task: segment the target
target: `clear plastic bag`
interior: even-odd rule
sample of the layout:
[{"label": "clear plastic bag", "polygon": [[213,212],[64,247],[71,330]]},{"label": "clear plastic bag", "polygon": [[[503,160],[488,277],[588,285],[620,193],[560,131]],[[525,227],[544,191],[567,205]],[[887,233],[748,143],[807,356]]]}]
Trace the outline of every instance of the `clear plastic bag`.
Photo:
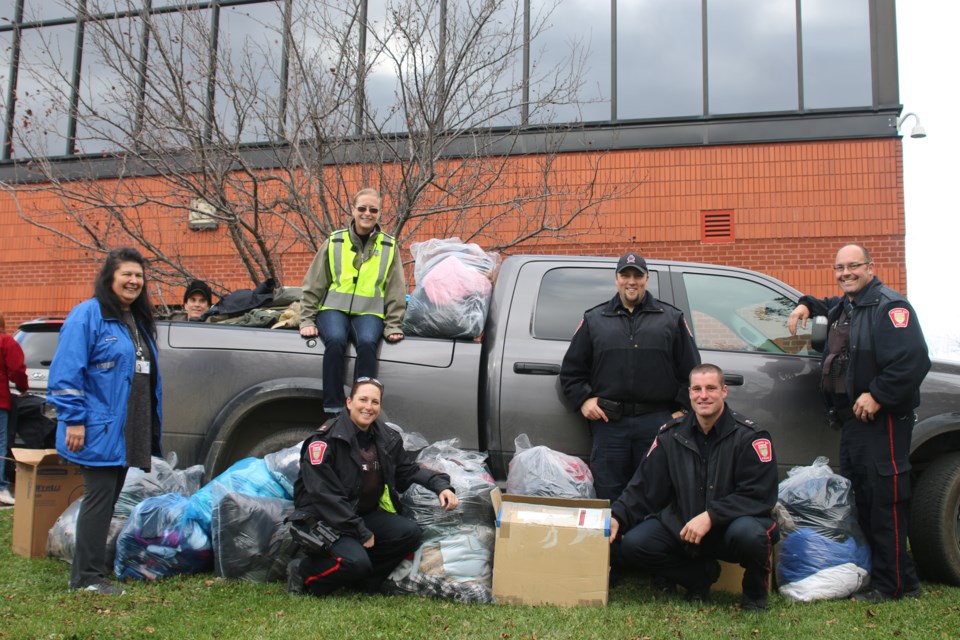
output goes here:
[{"label": "clear plastic bag", "polygon": [[570,498],[596,498],[592,475],[586,463],[577,457],[553,450],[545,446],[532,446],[527,434],[520,434],[515,440],[516,453],[509,464],[507,480],[507,493],[523,495]]},{"label": "clear plastic bag", "polygon": [[415,259],[415,271],[416,287],[409,297],[403,324],[404,332],[413,335],[442,338],[476,338],[483,332],[493,286],[500,259],[498,254],[484,252],[477,244],[464,244],[457,238],[435,239],[411,245],[411,251]]},{"label": "clear plastic bag", "polygon": [[253,497],[231,492],[226,494],[217,504],[212,513],[212,538],[215,571],[220,577],[236,579],[249,582],[267,582],[274,562],[288,528],[283,521],[293,510],[293,501],[281,498]]},{"label": "clear plastic bag", "polygon": [[270,471],[263,458],[246,458],[237,462],[194,494],[189,499],[188,516],[204,527],[205,532],[210,533],[213,507],[227,493],[233,492],[251,496],[278,498],[290,498],[283,486]]},{"label": "clear plastic bag", "polygon": [[[66,509],[58,518],[48,533],[47,546],[47,555],[71,563],[76,550],[76,525],[83,498],[82,496],[69,505]],[[128,515],[119,515],[115,513],[111,520],[106,543],[106,563],[112,567],[115,559],[117,538],[128,520]]]},{"label": "clear plastic bag", "polygon": [[187,497],[195,493],[201,486],[204,469],[203,465],[195,465],[183,470],[174,469],[177,463],[176,454],[171,454],[169,462],[154,455],[151,459],[151,470],[146,472],[138,468],[132,468],[128,470],[122,490],[115,507],[114,515],[129,516],[134,507],[146,498],[171,493],[178,493]]},{"label": "clear plastic bag", "polygon": [[425,540],[445,536],[461,525],[492,525],[494,516],[490,492],[497,485],[485,464],[486,454],[459,448],[457,439],[435,442],[421,450],[417,458],[418,464],[423,468],[448,474],[459,501],[457,509],[450,511],[443,510],[435,493],[418,484],[414,484],[401,495],[401,502],[423,529]]},{"label": "clear plastic bag", "polygon": [[263,456],[268,470],[284,490],[288,499],[293,499],[294,491],[294,484],[299,474],[300,453],[303,443],[302,441],[296,444],[276,452]]},{"label": "clear plastic bag", "polygon": [[209,570],[212,563],[212,550],[209,537],[204,528],[187,515],[188,499],[180,494],[173,493],[148,498],[135,507],[117,540],[117,551],[114,566],[115,575],[121,579],[154,580],[180,574],[190,574]]},{"label": "clear plastic bag", "polygon": [[778,502],[775,513],[783,535],[777,569],[781,595],[793,600],[804,601],[846,597],[862,588],[868,580],[871,567],[870,551],[857,520],[850,481],[833,472],[826,457],[818,457],[811,466],[793,468],[779,486]]}]

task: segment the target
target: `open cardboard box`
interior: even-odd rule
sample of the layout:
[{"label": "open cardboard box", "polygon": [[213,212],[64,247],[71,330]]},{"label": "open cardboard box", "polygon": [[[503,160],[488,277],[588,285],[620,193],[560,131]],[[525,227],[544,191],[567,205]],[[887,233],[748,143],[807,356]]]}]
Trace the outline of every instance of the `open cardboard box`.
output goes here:
[{"label": "open cardboard box", "polygon": [[610,548],[610,509],[608,500],[568,499],[501,494],[498,488],[492,491],[493,506],[497,513],[493,579],[493,595],[496,601],[517,604],[550,604],[564,606],[606,606],[608,599]]},{"label": "open cardboard box", "polygon": [[83,478],[81,468],[62,459],[54,449],[32,449],[12,448],[11,453],[16,463],[16,481],[12,551],[19,555],[29,557],[41,557],[46,555],[47,538],[50,529],[69,504],[83,495]]}]

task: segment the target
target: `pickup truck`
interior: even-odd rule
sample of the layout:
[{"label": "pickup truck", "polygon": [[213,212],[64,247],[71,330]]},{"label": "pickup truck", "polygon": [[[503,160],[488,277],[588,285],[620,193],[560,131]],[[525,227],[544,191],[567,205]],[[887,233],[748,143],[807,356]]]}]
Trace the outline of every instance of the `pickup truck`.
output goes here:
[{"label": "pickup truck", "polygon": [[[487,451],[493,475],[504,479],[517,436],[525,432],[535,444],[588,458],[590,437],[580,414],[564,406],[558,383],[559,368],[570,339],[586,309],[609,299],[615,293],[613,260],[598,257],[516,256],[503,260],[493,292],[483,337],[477,341],[412,337],[381,348],[379,377],[385,384],[384,407],[387,419],[432,441],[457,437],[464,448]],[[184,464],[202,463],[213,476],[241,457],[263,455],[301,440],[323,422],[322,341],[302,339],[297,332],[200,323],[159,322],[160,364],[164,377],[164,437],[166,450],[176,451]],[[809,333],[791,337],[786,322],[801,293],[762,273],[724,266],[649,260],[651,294],[684,310],[705,362],[716,363],[726,372],[731,406],[767,428],[772,435],[782,476],[793,466],[810,464],[820,454],[838,461],[839,433],[829,427],[818,391],[819,358]],[[924,578],[960,585],[960,366],[937,362],[923,385],[911,459],[915,479],[912,512],[912,550]]]}]

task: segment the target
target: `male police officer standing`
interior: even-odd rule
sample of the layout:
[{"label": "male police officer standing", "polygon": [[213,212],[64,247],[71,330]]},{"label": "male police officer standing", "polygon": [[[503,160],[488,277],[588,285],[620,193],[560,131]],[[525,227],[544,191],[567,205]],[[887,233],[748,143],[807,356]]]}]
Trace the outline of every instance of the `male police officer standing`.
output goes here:
[{"label": "male police officer standing", "polygon": [[788,329],[795,334],[798,322],[804,327],[810,315],[827,315],[828,335],[822,366],[822,387],[833,419],[841,425],[840,472],[852,482],[859,519],[872,551],[871,589],[855,595],[855,599],[876,602],[921,594],[920,583],[907,549],[910,478],[909,456],[915,409],[919,404],[919,387],[931,365],[926,344],[913,309],[903,296],[883,285],[873,274],[873,263],[867,249],[854,243],[840,248],[833,271],[844,295],[820,300],[805,295],[789,318]]},{"label": "male police officer standing", "polygon": [[565,399],[588,420],[592,434],[591,468],[598,497],[615,501],[633,475],[657,434],[658,429],[689,405],[686,391],[687,377],[693,367],[700,363],[699,353],[680,310],[653,297],[646,289],[649,277],[646,261],[638,253],[628,253],[619,260],[616,272],[617,294],[609,301],[586,311],[562,362],[560,380]]},{"label": "male police officer standing", "polygon": [[618,557],[621,563],[643,570],[651,570],[666,581],[683,585],[691,602],[708,601],[710,586],[720,574],[717,558],[739,563],[744,567],[742,609],[757,611],[767,607],[770,550],[780,536],[770,513],[777,500],[778,473],[770,436],[755,424],[732,411],[726,404],[727,390],[721,368],[711,364],[695,366],[690,375],[689,397],[694,412],[664,425],[638,471],[612,509],[611,544],[622,534]]}]

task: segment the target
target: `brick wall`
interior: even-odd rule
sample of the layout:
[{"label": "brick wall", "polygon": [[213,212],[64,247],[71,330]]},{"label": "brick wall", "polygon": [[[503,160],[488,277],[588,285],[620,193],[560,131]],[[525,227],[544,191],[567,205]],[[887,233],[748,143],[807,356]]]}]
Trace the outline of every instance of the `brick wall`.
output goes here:
[{"label": "brick wall", "polygon": [[[891,287],[906,292],[902,151],[899,139],[818,142],[635,150],[564,155],[553,164],[550,177],[559,184],[576,184],[597,165],[602,183],[628,185],[632,190],[616,200],[605,202],[570,231],[576,235],[565,239],[541,238],[511,250],[515,253],[614,255],[635,249],[652,258],[725,264],[763,271],[807,293],[832,296],[837,289],[830,268],[839,245],[860,241],[872,251],[878,275]],[[40,315],[65,315],[77,302],[90,296],[99,261],[74,248],[57,247],[55,236],[21,221],[16,203],[8,193],[0,193],[0,306],[10,327]],[[157,215],[155,222],[177,246],[192,271],[221,290],[252,286],[238,259],[227,253],[225,230],[190,232],[181,218]],[[733,242],[704,244],[701,240],[701,214],[724,209],[734,213]],[[313,254],[295,244],[281,259],[285,284],[299,285]],[[491,193],[491,199],[501,198],[539,169],[536,156],[516,157],[514,173],[505,177],[499,193]],[[33,192],[21,196],[20,207],[56,211],[58,201]],[[180,304],[183,288],[153,284],[151,294],[169,304]],[[495,232],[504,238],[516,234],[524,222],[517,218],[500,223]],[[571,204],[559,198],[549,202],[545,211],[555,214]],[[406,242],[428,239],[430,231]],[[521,216],[536,215],[531,205]]]}]

